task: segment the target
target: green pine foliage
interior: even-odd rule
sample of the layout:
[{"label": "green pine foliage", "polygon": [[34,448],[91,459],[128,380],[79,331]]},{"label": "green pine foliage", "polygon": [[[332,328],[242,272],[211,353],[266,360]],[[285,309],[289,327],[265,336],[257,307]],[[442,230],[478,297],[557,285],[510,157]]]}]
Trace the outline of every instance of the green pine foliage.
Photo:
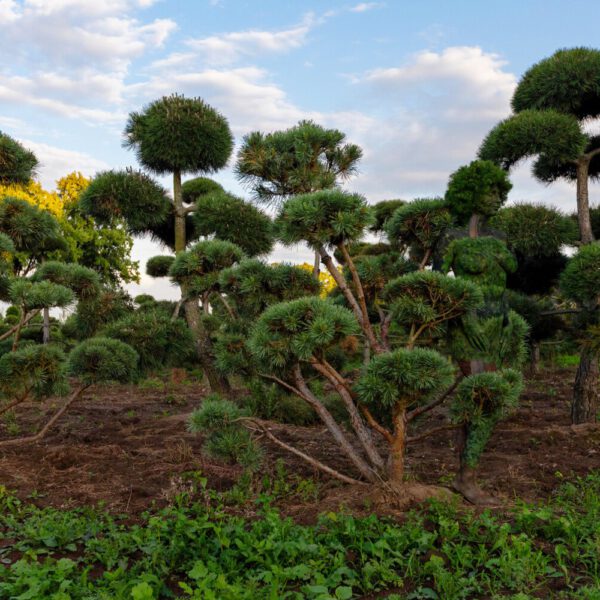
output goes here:
[{"label": "green pine foliage", "polygon": [[176,93],[152,102],[141,111],[131,113],[124,131],[125,147],[135,150],[138,161],[147,168],[158,175],[164,175],[178,171],[182,173],[211,173],[225,166],[233,149],[233,139],[227,119],[200,98],[187,98]]},{"label": "green pine foliage", "polygon": [[335,129],[326,129],[312,121],[305,120],[286,130],[266,134],[256,131],[245,136],[239,151],[235,171],[241,182],[253,190],[259,200],[269,203],[295,195],[309,193],[314,191],[334,188],[338,180],[347,179],[356,172],[356,166],[362,155],[362,151],[358,146],[346,142],[345,134]]},{"label": "green pine foliage", "polygon": [[66,369],[65,356],[61,349],[53,344],[41,345],[26,344],[14,351],[3,354],[0,358],[0,398],[12,400],[28,397],[36,399],[65,395],[69,389]]},{"label": "green pine foliage", "polygon": [[230,242],[218,240],[196,242],[188,251],[178,253],[169,270],[169,275],[174,282],[187,289],[190,296],[200,296],[205,293],[214,291],[218,288],[220,271],[233,265],[243,259],[244,255],[242,249]]},{"label": "green pine foliage", "polygon": [[26,148],[7,134],[0,132],[0,183],[5,184],[27,184],[34,176],[39,163],[34,153]]},{"label": "green pine foliage", "polygon": [[521,368],[526,360],[528,352],[527,343],[530,327],[526,319],[516,312],[507,307],[496,314],[489,315],[489,308],[483,308],[479,315],[469,314],[449,330],[448,349],[455,360],[459,361],[482,360],[488,364],[492,364],[499,368],[508,367]]},{"label": "green pine foliage", "polygon": [[448,359],[435,350],[420,348],[410,350],[401,348],[388,353],[381,354],[373,358],[355,387],[360,401],[377,409],[393,409],[400,404],[404,408],[414,404],[424,404],[451,385],[454,380],[455,368]]},{"label": "green pine foliage", "polygon": [[467,435],[463,451],[463,459],[466,465],[472,468],[476,466],[497,422],[517,406],[519,396],[523,388],[523,382],[521,373],[513,369],[506,369],[501,371],[487,372],[471,375],[462,380],[458,386],[451,407],[451,416],[454,423],[467,426]]},{"label": "green pine foliage", "polygon": [[321,290],[321,286],[309,272],[297,266],[283,263],[271,265],[257,259],[245,259],[235,266],[222,270],[219,277],[220,288],[228,297],[234,301],[238,314],[244,319],[255,319],[269,306],[276,303],[295,299],[304,296],[318,295]]},{"label": "green pine foliage", "polygon": [[551,257],[559,254],[564,245],[573,245],[578,239],[578,229],[575,221],[554,208],[536,204],[519,203],[502,209],[490,219],[489,226],[493,229],[498,229],[506,235],[506,241],[509,248],[524,257]]},{"label": "green pine foliage", "polygon": [[517,114],[529,109],[542,110],[554,109],[564,113],[574,115],[579,121],[600,116],[600,50],[584,47],[575,48],[558,50],[550,57],[542,60],[526,71],[518,85],[512,100],[513,109]]},{"label": "green pine foliage", "polygon": [[402,207],[407,203],[403,200],[399,199],[393,199],[389,200],[383,200],[371,206],[373,214],[373,222],[369,230],[374,233],[384,233],[388,222],[398,208]]},{"label": "green pine foliage", "polygon": [[382,296],[395,322],[408,330],[427,332],[431,335],[439,332],[442,325],[480,307],[483,301],[483,293],[477,285],[466,279],[458,277],[453,279],[438,272],[428,271],[422,271],[401,276],[389,282],[384,289]]},{"label": "green pine foliage", "polygon": [[4,197],[0,203],[0,232],[10,237],[17,252],[25,253],[28,257],[37,258],[50,251],[64,248],[64,243],[61,239],[61,234],[58,222],[51,213],[18,198]]},{"label": "green pine foliage", "polygon": [[600,242],[598,242],[581,247],[576,255],[570,260],[560,278],[560,287],[565,296],[583,305],[597,305],[600,294]]},{"label": "green pine foliage", "polygon": [[139,356],[138,371],[142,374],[146,374],[170,367],[182,367],[190,363],[195,353],[193,339],[190,331],[185,322],[180,319],[172,320],[171,316],[158,310],[152,308],[148,310],[139,310],[110,323],[99,332],[99,336],[120,340],[134,348]]},{"label": "green pine foliage", "polygon": [[146,273],[150,276],[155,278],[162,277],[167,277],[170,269],[175,259],[175,256],[163,255],[159,255],[149,258],[146,264]]},{"label": "green pine foliage", "polygon": [[207,454],[233,464],[239,464],[248,469],[255,470],[260,466],[262,455],[261,449],[252,438],[250,432],[241,425],[240,419],[248,414],[232,401],[223,399],[217,394],[212,394],[205,398],[199,408],[192,413],[188,423],[189,431],[196,433],[202,433],[206,435],[204,449]]},{"label": "green pine foliage", "polygon": [[565,162],[575,160],[586,148],[587,138],[582,131],[578,121],[574,116],[553,110],[540,111],[536,110],[525,110],[502,121],[486,136],[479,150],[479,156],[483,159],[493,161],[505,169],[511,168],[527,157],[538,156],[534,169],[535,174],[549,173],[541,180],[549,182],[553,180],[552,169]]},{"label": "green pine foliage", "polygon": [[98,173],[87,188],[82,192],[79,202],[83,212],[95,218],[99,223],[108,224],[116,217],[123,217],[131,233],[143,233],[153,226],[157,226],[166,221],[171,210],[171,202],[165,189],[141,171],[127,169],[118,171],[113,170]]},{"label": "green pine foliage", "polygon": [[65,307],[71,304],[74,299],[74,294],[70,289],[64,286],[48,281],[33,282],[29,279],[19,278],[12,281],[9,291],[9,296],[12,303],[21,307],[26,311],[56,307]]},{"label": "green pine foliage", "polygon": [[422,252],[433,249],[445,232],[452,224],[452,217],[445,201],[441,199],[416,199],[396,209],[386,223],[385,229],[388,239],[394,246],[403,247],[416,246]]},{"label": "green pine foliage", "polygon": [[508,249],[505,243],[493,237],[479,237],[477,238],[461,238],[452,241],[447,248],[442,269],[446,272],[451,269],[457,277],[463,277],[483,286],[495,287],[502,290],[506,287],[507,274],[516,271],[517,263],[514,256]]},{"label": "green pine foliage", "polygon": [[476,160],[467,165],[460,168],[451,175],[445,196],[445,200],[451,213],[459,223],[466,223],[473,214],[489,217],[496,213],[506,201],[512,186],[505,171],[489,160]]},{"label": "green pine foliage", "polygon": [[186,204],[195,204],[199,198],[207,195],[218,194],[225,191],[223,187],[217,182],[212,179],[205,177],[197,177],[186,181],[182,185],[182,201]]},{"label": "green pine foliage", "polygon": [[101,292],[100,279],[97,272],[89,268],[73,263],[64,263],[57,261],[48,261],[40,264],[31,280],[35,282],[47,281],[64,286],[70,289],[78,300],[88,300],[97,296]]},{"label": "green pine foliage", "polygon": [[251,204],[231,194],[221,191],[200,196],[196,201],[193,216],[197,235],[206,236],[213,236],[219,239],[231,242],[239,246],[247,256],[255,256],[268,254],[272,250],[274,239],[272,222],[268,215]]},{"label": "green pine foliage", "polygon": [[281,373],[292,367],[301,361],[309,360],[312,356],[323,356],[324,353],[349,337],[358,334],[359,328],[353,314],[347,309],[336,305],[328,300],[315,297],[308,297],[272,305],[261,315],[251,333],[248,343],[250,350],[262,368],[269,372]]},{"label": "green pine foliage", "polygon": [[356,241],[361,238],[365,230],[372,222],[371,212],[365,198],[358,194],[353,194],[335,189],[299,195],[291,198],[284,203],[277,217],[275,224],[280,239],[287,244],[293,244],[304,241],[310,246],[317,249],[323,246],[335,246],[341,243]]},{"label": "green pine foliage", "polygon": [[86,385],[92,385],[97,383],[112,382],[126,383],[132,381],[136,376],[139,357],[136,351],[129,345],[119,340],[102,337],[92,337],[80,343],[69,353],[67,362],[69,374],[77,378]]}]

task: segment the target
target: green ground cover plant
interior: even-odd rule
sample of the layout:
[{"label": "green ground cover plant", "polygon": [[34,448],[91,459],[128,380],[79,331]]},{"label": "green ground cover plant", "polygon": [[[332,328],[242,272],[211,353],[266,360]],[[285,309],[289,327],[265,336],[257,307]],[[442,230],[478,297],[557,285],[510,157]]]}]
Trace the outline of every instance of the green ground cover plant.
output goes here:
[{"label": "green ground cover plant", "polygon": [[592,600],[600,596],[600,559],[597,547],[600,536],[600,474],[564,483],[549,502],[537,505],[519,504],[504,514],[461,510],[456,504],[435,502],[408,514],[400,522],[373,516],[359,518],[343,513],[323,514],[314,525],[302,525],[280,515],[274,506],[280,493],[290,494],[290,487],[277,480],[255,499],[252,517],[240,517],[236,497],[247,509],[249,498],[238,489],[218,497],[204,487],[205,481],[198,475],[196,501],[188,493],[177,497],[169,507],[146,513],[134,523],[97,509],[56,510],[22,502],[3,489],[1,493],[0,597],[20,600],[42,598],[57,600],[193,598],[220,599],[349,599],[389,591],[384,597],[413,599],[510,598],[521,600],[538,597]]}]

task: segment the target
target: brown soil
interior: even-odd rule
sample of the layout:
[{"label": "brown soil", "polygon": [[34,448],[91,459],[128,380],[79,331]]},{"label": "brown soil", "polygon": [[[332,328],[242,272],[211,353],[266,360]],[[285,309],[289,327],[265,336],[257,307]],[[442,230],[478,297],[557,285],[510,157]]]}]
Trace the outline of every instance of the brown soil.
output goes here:
[{"label": "brown soil", "polygon": [[[22,498],[34,498],[36,504],[69,507],[102,503],[110,510],[135,514],[155,504],[161,505],[186,488],[185,472],[200,472],[211,488],[222,490],[230,488],[240,474],[240,469],[203,456],[201,437],[186,431],[186,418],[206,393],[201,384],[169,383],[165,390],[142,389],[131,386],[109,386],[92,390],[84,396],[41,443],[0,449],[0,483]],[[526,500],[545,499],[563,478],[581,475],[600,467],[600,425],[571,426],[569,422],[569,398],[574,372],[568,369],[543,372],[530,380],[518,411],[497,428],[481,463],[479,478],[485,490],[505,502],[518,497]],[[375,496],[366,501],[365,486],[347,486],[328,480],[278,447],[267,445],[267,471],[273,469],[276,459],[283,459],[288,471],[320,480],[320,496],[317,502],[292,497],[282,504],[283,511],[302,521],[311,521],[316,513],[347,506],[358,512],[375,509],[386,512]],[[457,466],[454,432],[447,431],[414,443],[407,450],[408,476],[414,484],[449,485]],[[340,470],[352,471],[330,441],[323,427],[300,427],[274,424],[273,431],[280,438]],[[35,430],[61,402],[52,400],[41,405],[33,403],[18,409],[16,419],[23,435]],[[444,422],[443,407],[434,417],[414,427],[414,432]],[[0,439],[10,437],[5,419],[0,425]]]}]

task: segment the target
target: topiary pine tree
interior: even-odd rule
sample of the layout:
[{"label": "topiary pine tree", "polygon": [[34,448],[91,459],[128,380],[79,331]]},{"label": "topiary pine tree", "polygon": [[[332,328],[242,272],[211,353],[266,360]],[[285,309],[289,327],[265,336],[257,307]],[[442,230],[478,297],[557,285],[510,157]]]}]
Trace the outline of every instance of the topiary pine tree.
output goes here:
[{"label": "topiary pine tree", "polygon": [[[346,135],[337,129],[326,129],[312,121],[300,121],[297,125],[289,129],[268,134],[253,132],[246,136],[238,153],[235,169],[239,180],[250,188],[259,200],[268,203],[278,205],[284,200],[295,195],[335,188],[339,181],[349,179],[356,171],[358,162],[362,156],[362,151],[357,145],[346,143]],[[315,253],[314,275],[318,278],[320,257]]]},{"label": "topiary pine tree", "polygon": [[590,243],[594,238],[590,219],[588,182],[590,178],[596,178],[600,172],[600,136],[589,135],[583,128],[586,122],[600,116],[600,50],[580,47],[570,49],[563,49],[534,65],[524,74],[513,95],[512,106],[515,114],[499,124],[488,134],[479,151],[480,158],[492,160],[508,170],[524,158],[536,156],[532,174],[540,181],[548,183],[561,179],[577,182],[577,209],[581,243]]},{"label": "topiary pine tree", "polygon": [[478,237],[482,221],[494,215],[506,201],[512,186],[505,172],[490,161],[484,160],[478,160],[460,168],[451,175],[445,196],[445,200],[450,211],[460,225],[469,224],[469,237]]},{"label": "topiary pine tree", "polygon": [[[95,197],[94,204],[97,208],[87,207],[90,212],[96,210],[124,216],[133,232],[150,233],[177,253],[185,251],[189,240],[197,237],[192,216],[195,206],[185,206],[182,190],[182,175],[186,173],[212,173],[225,166],[233,148],[233,139],[227,120],[219,113],[199,98],[188,98],[178,95],[171,95],[152,102],[140,112],[131,113],[125,128],[125,146],[135,151],[139,161],[145,168],[158,175],[173,174],[173,202],[163,198],[160,190],[149,191],[152,186],[140,175],[137,182],[132,182],[133,173],[129,173],[128,182],[136,192],[135,198],[156,202],[157,209],[155,217],[141,210],[139,201],[134,204],[122,185],[118,194],[112,194],[114,187],[105,190],[94,180],[86,191],[86,196]],[[204,346],[199,340],[206,339],[207,333],[203,330],[199,306],[193,299],[184,303],[187,320],[195,337],[198,356],[212,385],[217,385],[217,390],[224,390],[225,382],[212,370],[211,362],[204,354]],[[197,196],[199,183],[195,191],[191,188],[187,199]],[[204,189],[217,189],[216,184],[212,186],[205,182]],[[182,290],[183,296],[189,297],[187,290]]]},{"label": "topiary pine tree", "polygon": [[146,168],[158,175],[173,174],[173,198],[175,213],[175,251],[180,252],[186,248],[185,229],[185,215],[181,186],[181,178],[183,173],[212,173],[225,166],[233,149],[233,139],[227,120],[217,111],[198,98],[187,98],[175,94],[152,102],[141,112],[134,112],[130,114],[125,130],[125,146],[134,150],[140,163]]},{"label": "topiary pine tree", "polygon": [[[597,325],[600,306],[600,243],[597,242],[580,248],[578,252],[569,262],[560,279],[560,288],[565,296],[576,303],[582,311],[582,320],[586,327]],[[573,400],[571,407],[571,418],[573,423],[596,422],[599,404],[600,375],[598,363],[598,355],[595,351],[593,346],[584,345],[582,349],[574,386]]]}]

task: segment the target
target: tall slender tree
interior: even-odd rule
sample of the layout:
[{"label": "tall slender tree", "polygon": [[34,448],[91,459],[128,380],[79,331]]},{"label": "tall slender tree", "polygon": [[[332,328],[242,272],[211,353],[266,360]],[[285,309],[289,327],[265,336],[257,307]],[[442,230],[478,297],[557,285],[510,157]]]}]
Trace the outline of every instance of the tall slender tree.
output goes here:
[{"label": "tall slender tree", "polygon": [[492,160],[509,169],[523,159],[529,157],[536,157],[533,169],[534,176],[542,182],[548,183],[561,179],[576,182],[577,208],[581,242],[585,244],[592,242],[594,237],[590,218],[588,180],[600,176],[600,136],[589,135],[583,128],[587,122],[600,116],[600,50],[581,47],[561,50],[531,67],[524,75],[516,89],[512,101],[513,115],[499,124],[488,134],[479,151],[480,158]]}]

